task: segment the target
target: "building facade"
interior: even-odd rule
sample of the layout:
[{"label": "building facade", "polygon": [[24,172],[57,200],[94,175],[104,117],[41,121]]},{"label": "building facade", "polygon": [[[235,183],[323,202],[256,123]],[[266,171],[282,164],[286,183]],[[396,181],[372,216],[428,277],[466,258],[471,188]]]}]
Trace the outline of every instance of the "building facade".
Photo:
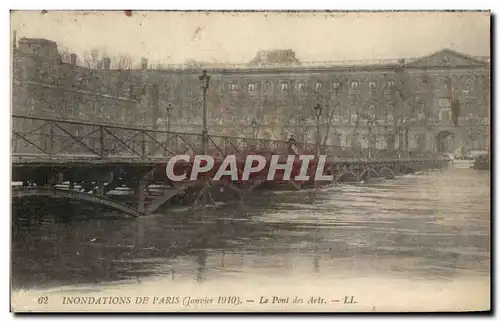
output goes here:
[{"label": "building facade", "polygon": [[321,143],[355,149],[406,150],[422,152],[429,151],[484,150],[489,148],[490,85],[490,65],[488,59],[472,57],[446,49],[428,56],[415,59],[379,61],[375,62],[301,63],[292,50],[260,52],[248,64],[236,66],[218,66],[206,64],[185,66],[170,66],[160,69],[150,69],[145,58],[138,69],[110,69],[110,59],[104,58],[97,70],[77,65],[78,56],[72,54],[68,62],[63,62],[57,50],[57,44],[48,40],[22,38],[14,50],[13,113],[90,121],[100,123],[126,124],[162,128],[180,132],[201,132],[202,120],[202,94],[199,77],[202,69],[206,69],[211,77],[207,96],[209,134],[266,138],[285,140],[292,134],[300,141],[312,141],[319,139]]}]

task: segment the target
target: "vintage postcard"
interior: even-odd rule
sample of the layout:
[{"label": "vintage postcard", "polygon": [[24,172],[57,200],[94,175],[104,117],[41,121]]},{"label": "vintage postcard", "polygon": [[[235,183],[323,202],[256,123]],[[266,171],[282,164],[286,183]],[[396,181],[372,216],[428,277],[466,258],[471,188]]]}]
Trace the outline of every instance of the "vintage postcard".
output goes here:
[{"label": "vintage postcard", "polygon": [[490,192],[490,11],[360,12],[48,11],[11,11],[11,201],[11,311],[16,312],[433,312],[490,310],[491,225]]}]

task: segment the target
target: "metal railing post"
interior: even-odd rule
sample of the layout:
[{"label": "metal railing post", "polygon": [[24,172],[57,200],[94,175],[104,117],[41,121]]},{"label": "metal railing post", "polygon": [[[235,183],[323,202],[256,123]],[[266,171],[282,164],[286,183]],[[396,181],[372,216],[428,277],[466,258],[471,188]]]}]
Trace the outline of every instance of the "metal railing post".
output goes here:
[{"label": "metal railing post", "polygon": [[104,138],[105,134],[104,132],[104,128],[101,124],[101,126],[99,126],[99,146],[100,144],[99,150],[102,158],[103,157],[105,156],[105,142]]},{"label": "metal railing post", "polygon": [[49,124],[49,132],[48,139],[47,150],[48,154],[53,155],[54,151],[54,127],[52,122],[50,123]]},{"label": "metal railing post", "polygon": [[145,134],[144,130],[142,131],[141,132],[141,156],[143,159],[146,155],[146,141]]}]

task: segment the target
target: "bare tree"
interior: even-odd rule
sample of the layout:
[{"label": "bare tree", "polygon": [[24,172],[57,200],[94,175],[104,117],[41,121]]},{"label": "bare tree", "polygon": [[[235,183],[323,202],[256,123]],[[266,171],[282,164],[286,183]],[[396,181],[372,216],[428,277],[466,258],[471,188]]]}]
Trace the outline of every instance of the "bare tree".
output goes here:
[{"label": "bare tree", "polygon": [[68,48],[64,47],[59,50],[59,54],[61,61],[61,62],[66,63],[70,63],[71,61],[71,52]]},{"label": "bare tree", "polygon": [[323,118],[324,120],[324,124],[323,146],[326,145],[331,132],[331,130],[334,125],[335,121],[339,117],[339,112],[342,108],[342,100],[339,96],[342,89],[344,89],[347,83],[345,82],[339,82],[337,87],[333,89],[334,93],[329,100],[325,105],[326,110],[324,114],[327,117]]},{"label": "bare tree", "polygon": [[349,123],[352,123],[354,117],[354,123],[350,137],[351,145],[352,150],[360,150],[359,133],[360,127],[365,121],[365,111],[369,105],[371,101],[369,95],[366,100],[359,95],[352,95],[351,108],[347,109],[349,116]]},{"label": "bare tree", "polygon": [[293,93],[287,93],[279,105],[278,109],[282,108],[284,115],[284,121],[282,125],[283,130],[286,130],[296,137],[297,141],[302,142],[306,142],[307,140],[313,114],[312,102],[310,93],[303,94]]},{"label": "bare tree", "polygon": [[385,90],[383,86],[373,87],[370,90],[370,94],[364,103],[360,105],[356,112],[356,123],[354,128],[354,132],[358,129],[360,124],[363,125],[366,130],[366,138],[368,142],[368,153],[370,158],[377,144],[377,139],[381,133],[380,125],[383,123],[383,116],[386,110],[387,100],[384,94]]},{"label": "bare tree", "polygon": [[389,93],[387,96],[389,110],[387,111],[388,119],[387,117],[391,129],[393,129],[393,134],[399,139],[399,150],[402,151],[408,147],[408,132],[410,124],[410,119],[412,111],[412,100],[414,97],[405,86],[405,80],[401,81],[391,89],[388,89]]},{"label": "bare tree", "polygon": [[289,128],[294,136],[296,137],[299,142],[306,142],[308,137],[308,133],[310,129],[309,125],[310,121],[310,116],[306,115],[304,114],[306,113],[297,113],[293,119],[289,120]]},{"label": "bare tree", "polygon": [[105,56],[106,58],[106,54],[104,50],[98,49],[91,49],[91,50],[84,53],[83,58],[85,66],[89,68],[96,69],[100,69],[102,66],[102,61]]},{"label": "bare tree", "polygon": [[131,68],[134,62],[132,58],[129,54],[123,53],[116,55],[112,60],[112,67],[116,69],[122,70],[126,70]]},{"label": "bare tree", "polygon": [[126,54],[119,54],[111,59],[111,64],[112,68],[117,69],[118,71],[115,86],[116,94],[117,98],[121,93],[130,76],[130,70],[133,64],[133,60],[130,55]]},{"label": "bare tree", "polygon": [[189,69],[202,69],[204,65],[205,66],[209,64],[208,63],[203,61],[199,61],[192,59],[190,59],[185,62],[185,66]]}]

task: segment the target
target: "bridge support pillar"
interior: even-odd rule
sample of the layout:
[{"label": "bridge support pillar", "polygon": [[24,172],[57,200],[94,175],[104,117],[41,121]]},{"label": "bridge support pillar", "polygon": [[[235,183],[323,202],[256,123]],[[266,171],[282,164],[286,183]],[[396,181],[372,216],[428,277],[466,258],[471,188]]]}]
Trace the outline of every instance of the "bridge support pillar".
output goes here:
[{"label": "bridge support pillar", "polygon": [[147,184],[146,185],[146,180],[142,179],[139,183],[137,194],[138,198],[138,210],[140,213],[144,213],[145,209],[145,192]]},{"label": "bridge support pillar", "polygon": [[103,196],[105,191],[104,181],[99,180],[97,183],[97,185],[96,194],[100,196]]},{"label": "bridge support pillar", "polygon": [[44,183],[42,186],[46,188],[53,188],[55,185],[60,184],[62,183],[63,179],[63,174],[59,172],[54,172],[56,173],[50,173],[45,177],[43,181]]}]

